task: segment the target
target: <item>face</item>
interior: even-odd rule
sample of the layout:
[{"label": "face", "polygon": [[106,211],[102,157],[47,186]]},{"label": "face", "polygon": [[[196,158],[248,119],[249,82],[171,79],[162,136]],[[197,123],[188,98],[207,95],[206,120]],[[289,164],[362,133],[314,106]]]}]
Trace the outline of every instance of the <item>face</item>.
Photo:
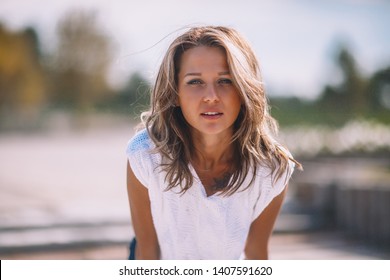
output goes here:
[{"label": "face", "polygon": [[230,137],[233,133],[233,125],[238,116],[241,106],[241,100],[238,91],[233,83],[232,76],[229,69],[225,52],[221,48],[200,46],[188,50],[183,53],[179,67],[178,80],[178,101],[185,119],[191,127],[193,133],[199,133],[202,135],[217,135]]}]

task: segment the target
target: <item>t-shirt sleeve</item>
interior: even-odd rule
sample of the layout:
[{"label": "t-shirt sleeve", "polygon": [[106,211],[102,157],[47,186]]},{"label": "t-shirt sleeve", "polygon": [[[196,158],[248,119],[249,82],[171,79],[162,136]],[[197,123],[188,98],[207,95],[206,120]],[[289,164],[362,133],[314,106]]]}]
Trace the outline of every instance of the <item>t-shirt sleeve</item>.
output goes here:
[{"label": "t-shirt sleeve", "polygon": [[144,131],[143,133],[139,133],[135,135],[132,139],[130,139],[127,145],[126,152],[128,161],[133,172],[136,177],[141,183],[143,185],[147,188],[149,187],[149,181],[151,174],[151,164],[150,159],[151,161],[150,148],[150,141],[146,136]]},{"label": "t-shirt sleeve", "polygon": [[274,198],[280,194],[286,187],[290,179],[295,167],[295,163],[289,160],[286,169],[282,175],[275,182],[274,178],[276,171],[273,174],[269,173],[266,176],[262,177],[261,188],[259,188],[259,192],[256,194],[257,198],[254,206],[252,220],[255,220],[264,210],[271,202]]}]

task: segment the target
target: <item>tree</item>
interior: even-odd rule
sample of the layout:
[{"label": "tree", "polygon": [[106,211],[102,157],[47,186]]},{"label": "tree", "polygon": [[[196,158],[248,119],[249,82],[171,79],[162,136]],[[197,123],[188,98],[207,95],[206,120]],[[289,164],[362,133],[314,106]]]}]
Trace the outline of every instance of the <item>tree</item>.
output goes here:
[{"label": "tree", "polygon": [[357,66],[354,58],[350,52],[345,48],[341,48],[338,57],[338,64],[342,71],[344,77],[343,82],[340,88],[340,92],[345,95],[346,108],[350,108],[352,112],[355,116],[362,116],[367,110],[367,103],[366,86],[366,82],[360,73]]},{"label": "tree", "polygon": [[130,77],[124,89],[120,93],[120,99],[123,105],[133,108],[133,113],[137,114],[141,111],[144,111],[149,106],[150,102],[150,86],[148,82],[138,73],[133,73]]},{"label": "tree", "polygon": [[334,117],[346,120],[352,117],[361,117],[365,116],[369,108],[368,103],[367,82],[358,69],[357,65],[354,58],[348,49],[342,46],[339,50],[335,58],[335,60],[342,74],[342,82],[338,85],[326,85],[323,90],[316,104],[319,110],[322,110],[332,114],[332,117]]},{"label": "tree", "polygon": [[7,30],[4,26],[0,25],[0,112],[3,118],[14,119],[11,121],[32,121],[37,118],[40,111],[45,103],[46,99],[44,71],[41,64],[40,57],[38,36],[34,29],[30,27],[20,32],[12,32]]},{"label": "tree", "polygon": [[138,115],[149,108],[150,100],[150,89],[151,91],[150,83],[137,72],[134,72],[129,78],[126,84],[114,95],[104,100],[99,104],[99,108],[105,111],[123,113],[127,114]]},{"label": "tree", "polygon": [[52,101],[57,104],[65,105],[83,110],[91,107],[105,97],[110,91],[106,78],[107,72],[111,62],[111,43],[108,36],[104,34],[97,24],[97,19],[95,13],[80,11],[73,11],[66,14],[64,18],[59,22],[57,30],[58,40],[58,47],[54,57],[54,62],[52,65],[54,78],[52,88]]},{"label": "tree", "polygon": [[370,79],[369,86],[369,94],[370,100],[369,104],[371,105],[371,110],[375,112],[379,110],[390,110],[390,67],[383,69],[376,72],[373,75]]}]

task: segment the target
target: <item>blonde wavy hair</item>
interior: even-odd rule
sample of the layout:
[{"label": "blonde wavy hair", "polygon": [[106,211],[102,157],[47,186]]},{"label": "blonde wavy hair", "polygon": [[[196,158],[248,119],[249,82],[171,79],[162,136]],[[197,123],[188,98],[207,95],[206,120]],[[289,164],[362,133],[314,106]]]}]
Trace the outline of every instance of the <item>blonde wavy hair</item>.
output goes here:
[{"label": "blonde wavy hair", "polygon": [[278,129],[276,121],[270,116],[268,102],[266,97],[257,59],[252,49],[245,39],[235,29],[219,26],[204,26],[192,28],[174,40],[169,47],[160,66],[151,95],[151,107],[149,111],[142,114],[141,119],[155,145],[154,152],[161,153],[163,160],[161,166],[166,175],[167,190],[179,187],[179,192],[184,193],[193,185],[193,177],[189,166],[194,148],[189,127],[178,105],[178,77],[180,62],[183,53],[189,49],[201,46],[222,48],[226,53],[230,73],[242,100],[242,107],[234,126],[234,132],[231,142],[234,148],[234,160],[235,164],[230,181],[223,189],[219,190],[221,194],[230,195],[234,193],[242,186],[247,175],[251,170],[252,179],[245,189],[251,185],[259,165],[267,166],[271,169],[274,181],[280,178],[286,170],[289,160],[296,161],[289,157],[286,150],[280,148],[272,136],[277,134]]}]

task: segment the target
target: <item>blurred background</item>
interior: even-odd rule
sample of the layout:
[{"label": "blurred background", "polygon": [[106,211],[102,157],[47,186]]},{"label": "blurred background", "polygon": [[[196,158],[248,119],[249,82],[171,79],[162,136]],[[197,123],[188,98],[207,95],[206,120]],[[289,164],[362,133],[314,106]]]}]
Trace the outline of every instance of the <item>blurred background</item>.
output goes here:
[{"label": "blurred background", "polygon": [[59,0],[0,0],[0,259],[127,259],[127,244],[133,235],[128,207],[125,179],[126,158],[125,149],[139,119],[139,113],[148,107],[149,90],[162,57],[169,43],[187,27],[201,24],[226,25],[235,28],[249,40],[258,56],[274,117],[279,121],[281,142],[289,147],[297,160],[303,164],[304,172],[296,171],[290,184],[289,193],[277,223],[270,247],[270,257],[274,259],[390,259],[390,28],[390,2],[384,0],[294,1],[249,0],[233,1],[192,1]]}]

